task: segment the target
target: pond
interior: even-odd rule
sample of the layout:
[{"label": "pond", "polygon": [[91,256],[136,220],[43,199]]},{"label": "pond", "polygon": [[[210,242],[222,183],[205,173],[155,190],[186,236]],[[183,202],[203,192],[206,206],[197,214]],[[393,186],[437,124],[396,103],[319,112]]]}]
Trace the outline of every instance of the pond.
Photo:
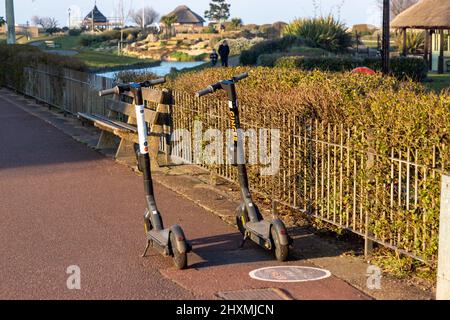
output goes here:
[{"label": "pond", "polygon": [[[129,69],[126,71],[136,71],[141,72],[145,71],[154,73],[159,76],[164,76],[170,73],[172,68],[176,68],[177,70],[181,70],[195,67],[204,63],[204,62],[200,61],[190,62],[173,62],[163,61],[159,66],[144,68]],[[108,78],[113,78],[121,71],[113,71],[111,72],[105,72],[99,73],[96,75]]]}]

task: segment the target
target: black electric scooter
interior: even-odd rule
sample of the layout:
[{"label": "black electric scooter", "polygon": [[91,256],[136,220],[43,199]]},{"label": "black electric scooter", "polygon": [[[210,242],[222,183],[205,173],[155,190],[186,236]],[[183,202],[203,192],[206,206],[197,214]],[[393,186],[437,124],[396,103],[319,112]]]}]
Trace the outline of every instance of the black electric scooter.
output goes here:
[{"label": "black electric scooter", "polygon": [[99,95],[104,96],[129,92],[133,93],[136,112],[137,126],[139,138],[139,147],[137,151],[138,166],[144,177],[144,185],[147,205],[147,209],[144,216],[145,230],[147,237],[147,244],[143,256],[144,258],[150,246],[156,249],[165,256],[172,256],[174,261],[175,266],[179,269],[183,269],[187,268],[187,253],[191,251],[191,246],[187,240],[181,226],[175,225],[168,229],[164,227],[162,217],[157,208],[155,199],[151,172],[151,168],[148,143],[147,138],[148,132],[145,120],[145,109],[142,92],[142,88],[151,87],[155,85],[165,83],[165,79],[157,79],[139,83],[121,84],[111,89],[100,91]]},{"label": "black electric scooter", "polygon": [[[250,191],[246,166],[244,161],[239,161],[237,165],[239,182],[241,190],[242,204],[237,208],[236,215],[236,222],[238,227],[244,238],[241,248],[247,239],[250,239],[267,250],[273,250],[277,260],[282,262],[288,260],[289,251],[289,247],[292,243],[292,238],[288,235],[287,230],[283,222],[277,218],[271,221],[264,220],[258,208],[252,199]],[[239,143],[239,136],[238,132],[241,128],[237,95],[235,84],[248,77],[248,73],[244,73],[231,79],[218,82],[196,93],[197,97],[201,97],[215,92],[219,90],[224,90],[228,97],[229,103],[231,127],[233,131],[234,147],[233,149],[234,159],[237,159],[237,155],[244,156],[243,144]]]}]

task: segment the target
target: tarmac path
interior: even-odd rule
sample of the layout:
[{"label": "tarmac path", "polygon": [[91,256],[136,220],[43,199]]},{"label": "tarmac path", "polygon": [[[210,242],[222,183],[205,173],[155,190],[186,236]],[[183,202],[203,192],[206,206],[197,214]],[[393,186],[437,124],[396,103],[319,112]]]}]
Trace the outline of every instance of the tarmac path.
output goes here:
[{"label": "tarmac path", "polygon": [[[180,271],[175,269],[170,258],[165,258],[151,251],[146,258],[139,257],[145,245],[143,222],[144,201],[142,179],[125,166],[120,165],[79,143],[49,124],[25,111],[22,106],[25,102],[9,91],[2,89],[0,93],[0,299],[217,299],[223,292],[272,288],[283,290],[281,296],[299,299],[369,299],[365,295],[345,282],[333,276],[320,281],[290,284],[262,282],[249,278],[250,270],[279,264],[273,261],[271,254],[250,243],[238,250],[241,237],[234,228],[217,217],[159,184],[155,186],[158,204],[167,225],[175,223],[182,225],[188,238],[192,240],[194,252],[189,255],[190,270]],[[81,273],[81,290],[68,290],[66,283],[69,276],[66,272],[69,266],[79,266]],[[290,261],[284,265],[308,265],[300,261]]]}]

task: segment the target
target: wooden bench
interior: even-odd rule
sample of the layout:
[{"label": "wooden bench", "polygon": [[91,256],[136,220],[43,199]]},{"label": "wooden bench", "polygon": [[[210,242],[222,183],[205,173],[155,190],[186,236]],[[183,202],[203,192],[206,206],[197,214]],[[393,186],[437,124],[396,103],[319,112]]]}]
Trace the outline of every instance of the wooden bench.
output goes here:
[{"label": "wooden bench", "polygon": [[59,48],[60,46],[60,45],[55,43],[55,41],[50,40],[46,40],[48,41],[45,41],[45,44],[47,48],[56,49],[54,48]]},{"label": "wooden bench", "polygon": [[[115,157],[119,161],[129,163],[135,163],[135,147],[139,142],[136,124],[135,105],[123,101],[126,100],[131,101],[133,96],[129,93],[125,93],[107,101],[106,107],[108,111],[108,116],[78,112],[78,119],[82,121],[83,125],[89,123],[102,130],[99,140],[97,144],[97,149],[116,149],[118,137],[120,141]],[[166,142],[166,163],[170,163],[170,135],[171,119],[170,115],[172,100],[172,96],[169,90],[160,90],[149,88],[143,88],[143,97],[148,106],[155,105],[155,110],[147,108],[145,110],[145,118],[150,130],[149,139],[149,144],[151,160],[153,164],[158,164],[158,155],[162,136]],[[120,116],[127,118],[126,122],[117,120]]]}]

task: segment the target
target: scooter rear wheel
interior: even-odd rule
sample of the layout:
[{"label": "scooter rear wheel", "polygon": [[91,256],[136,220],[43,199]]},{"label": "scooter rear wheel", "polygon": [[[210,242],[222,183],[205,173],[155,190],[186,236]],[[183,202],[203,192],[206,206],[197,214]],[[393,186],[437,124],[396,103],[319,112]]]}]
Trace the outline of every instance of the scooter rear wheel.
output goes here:
[{"label": "scooter rear wheel", "polygon": [[187,257],[187,253],[180,253],[177,248],[175,244],[176,242],[175,236],[172,232],[170,235],[170,240],[173,257],[174,264],[177,269],[182,270],[186,269],[188,265]]},{"label": "scooter rear wheel", "polygon": [[275,228],[271,228],[271,234],[274,246],[274,253],[276,258],[279,262],[283,262],[287,261],[289,254],[289,246],[287,245],[281,245],[278,239],[279,239]]}]

